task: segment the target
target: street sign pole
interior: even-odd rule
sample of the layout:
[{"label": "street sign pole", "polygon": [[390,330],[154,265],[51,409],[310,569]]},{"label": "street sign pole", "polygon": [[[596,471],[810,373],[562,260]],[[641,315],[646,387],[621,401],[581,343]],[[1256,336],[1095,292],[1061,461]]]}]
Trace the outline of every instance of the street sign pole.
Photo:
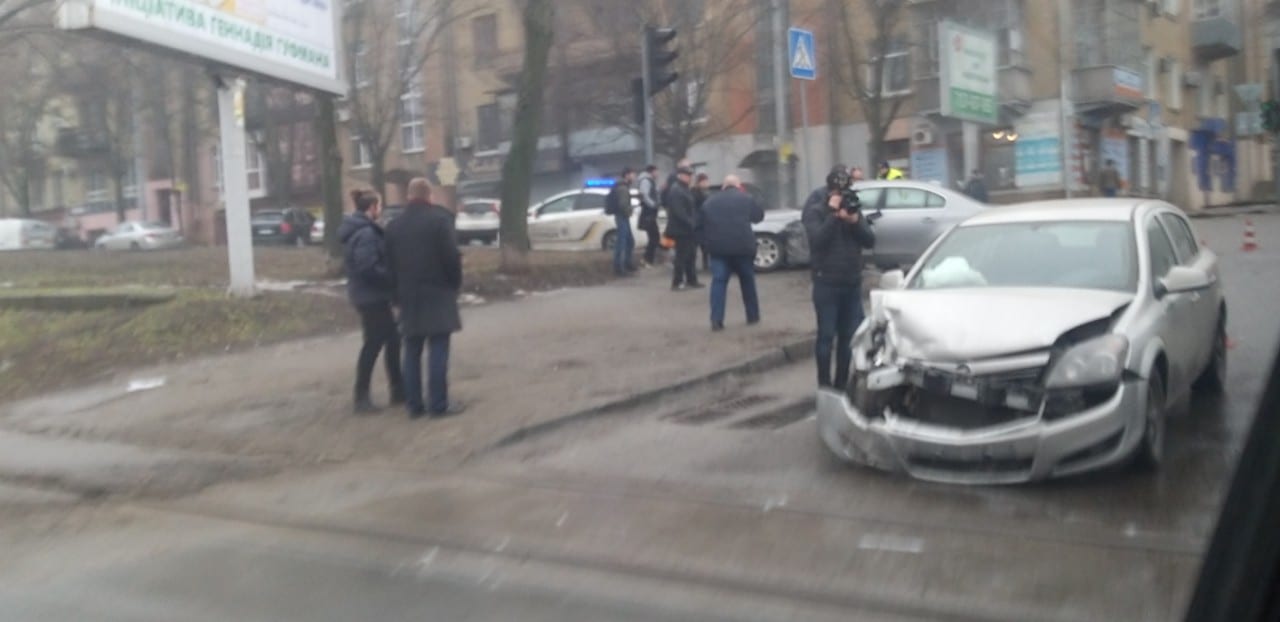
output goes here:
[{"label": "street sign pole", "polygon": [[807,99],[808,82],[815,80],[817,76],[815,39],[812,31],[792,27],[788,32],[788,55],[791,78],[806,81],[799,86],[803,141],[802,175],[806,184],[812,184],[812,167]]},{"label": "street sign pole", "polygon": [[644,140],[645,166],[654,163],[654,140],[653,111],[651,97],[652,86],[650,82],[650,56],[648,30],[649,26],[645,25],[642,29],[640,36],[642,43],[642,71],[643,91],[642,95],[644,116],[643,124]]},{"label": "street sign pole", "polygon": [[226,76],[216,76],[217,86],[217,98],[220,132],[220,157],[222,164],[222,190],[226,223],[228,256],[230,277],[229,292],[232,296],[249,297],[255,294],[255,280],[248,191],[247,185],[245,132],[237,111],[237,97],[244,87],[238,81]]}]

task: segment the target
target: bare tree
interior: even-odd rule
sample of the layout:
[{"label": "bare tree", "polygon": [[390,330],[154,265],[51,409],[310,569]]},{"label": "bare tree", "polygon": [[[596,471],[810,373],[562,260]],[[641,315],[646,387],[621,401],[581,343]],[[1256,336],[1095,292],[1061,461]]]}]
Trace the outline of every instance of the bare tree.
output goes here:
[{"label": "bare tree", "polygon": [[79,64],[67,69],[66,92],[77,101],[79,109],[79,131],[82,141],[74,156],[85,160],[108,178],[111,182],[117,218],[122,222],[127,219],[126,186],[137,180],[128,178],[133,175],[136,115],[143,107],[139,105],[136,80],[141,67],[132,53],[101,43],[90,41],[78,43]]},{"label": "bare tree", "polygon": [[523,15],[524,46],[524,61],[518,87],[511,148],[503,167],[500,226],[502,259],[502,268],[506,270],[526,268],[530,245],[527,230],[528,205],[544,103],[544,89],[550,52],[554,39],[555,9],[551,0],[525,0]]},{"label": "bare tree", "polygon": [[[563,99],[574,100],[574,116],[602,125],[618,127],[637,137],[643,135],[643,125],[634,116],[631,80],[640,76],[642,31],[646,24],[677,29],[676,45],[680,54],[673,66],[681,77],[675,84],[655,96],[653,104],[655,152],[675,158],[685,155],[693,145],[729,134],[753,112],[749,105],[728,116],[710,114],[718,99],[731,95],[731,78],[751,62],[750,38],[762,16],[752,0],[722,0],[715,2],[680,0],[650,0],[624,4],[609,0],[578,0],[587,10],[590,32],[563,37],[561,47],[589,35],[610,42],[607,64],[598,66],[599,80],[569,80]],[[558,72],[575,75],[574,68],[557,68]]]},{"label": "bare tree", "polygon": [[461,9],[465,2],[458,0],[367,0],[347,5],[344,28],[344,50],[350,84],[350,94],[345,104],[350,117],[350,134],[364,149],[369,161],[372,187],[385,193],[387,153],[400,132],[402,119],[409,113],[423,117],[422,71],[429,59],[441,49],[442,33],[456,22],[470,15],[471,11]]},{"label": "bare tree", "polygon": [[15,47],[6,57],[6,62],[0,65],[0,83],[7,84],[6,88],[0,90],[0,183],[17,204],[22,215],[31,215],[33,204],[41,198],[35,195],[42,189],[53,140],[45,121],[56,92],[55,80],[57,69],[54,53],[41,37],[24,37],[24,45]]},{"label": "bare tree", "polygon": [[883,160],[884,144],[889,130],[910,95],[906,90],[891,88],[891,54],[905,50],[903,27],[907,14],[906,0],[826,0],[827,18],[833,22],[835,54],[846,62],[831,63],[831,81],[859,104],[870,133],[868,147],[869,163]]}]

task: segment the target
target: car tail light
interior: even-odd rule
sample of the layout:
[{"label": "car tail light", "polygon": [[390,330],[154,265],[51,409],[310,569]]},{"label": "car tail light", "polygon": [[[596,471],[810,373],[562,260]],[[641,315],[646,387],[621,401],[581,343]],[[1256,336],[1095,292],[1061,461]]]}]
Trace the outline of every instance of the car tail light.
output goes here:
[{"label": "car tail light", "polygon": [[500,215],[500,205],[497,203],[495,203],[490,206],[492,211],[495,215]]},{"label": "car tail light", "polygon": [[291,225],[285,221],[280,224],[280,230],[282,234],[287,234],[291,233]]}]

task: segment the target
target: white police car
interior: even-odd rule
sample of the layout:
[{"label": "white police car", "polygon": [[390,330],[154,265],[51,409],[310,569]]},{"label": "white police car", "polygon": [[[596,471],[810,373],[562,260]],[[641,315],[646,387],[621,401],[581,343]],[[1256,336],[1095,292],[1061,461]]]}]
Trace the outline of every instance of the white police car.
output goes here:
[{"label": "white police car", "polygon": [[[539,250],[607,250],[613,248],[617,237],[616,224],[613,216],[605,214],[605,200],[614,183],[612,179],[589,179],[582,188],[556,194],[533,206],[529,210],[528,231],[532,248]],[[633,209],[631,220],[636,246],[644,246],[647,242],[647,235],[638,228],[640,201],[638,191],[633,187],[631,191],[631,201]],[[660,216],[660,227],[664,219]]]}]

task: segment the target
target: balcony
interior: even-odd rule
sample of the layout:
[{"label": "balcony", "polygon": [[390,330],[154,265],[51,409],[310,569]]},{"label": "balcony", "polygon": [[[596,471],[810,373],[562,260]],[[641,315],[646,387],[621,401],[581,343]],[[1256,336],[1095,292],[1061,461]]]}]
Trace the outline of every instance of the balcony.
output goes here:
[{"label": "balcony", "polygon": [[1205,62],[1209,62],[1237,55],[1243,50],[1242,32],[1238,22],[1224,15],[1194,20],[1192,24],[1192,44],[1198,59]]},{"label": "balcony", "polygon": [[[998,81],[999,87],[998,100],[1001,110],[1001,123],[1007,122],[1021,115],[1030,107],[1032,99],[1032,81],[1030,68],[1021,66],[1006,66],[998,69]],[[923,114],[936,114],[940,109],[940,79],[936,76],[914,80],[914,99],[917,109]]]},{"label": "balcony", "polygon": [[1108,114],[1129,112],[1138,109],[1143,103],[1145,98],[1142,74],[1136,70],[1121,66],[1109,64],[1079,68],[1074,71],[1074,98],[1078,111]]},{"label": "balcony", "polygon": [[88,158],[104,155],[110,151],[110,141],[104,132],[79,128],[60,128],[58,131],[55,146],[57,153],[61,156],[71,158]]}]

